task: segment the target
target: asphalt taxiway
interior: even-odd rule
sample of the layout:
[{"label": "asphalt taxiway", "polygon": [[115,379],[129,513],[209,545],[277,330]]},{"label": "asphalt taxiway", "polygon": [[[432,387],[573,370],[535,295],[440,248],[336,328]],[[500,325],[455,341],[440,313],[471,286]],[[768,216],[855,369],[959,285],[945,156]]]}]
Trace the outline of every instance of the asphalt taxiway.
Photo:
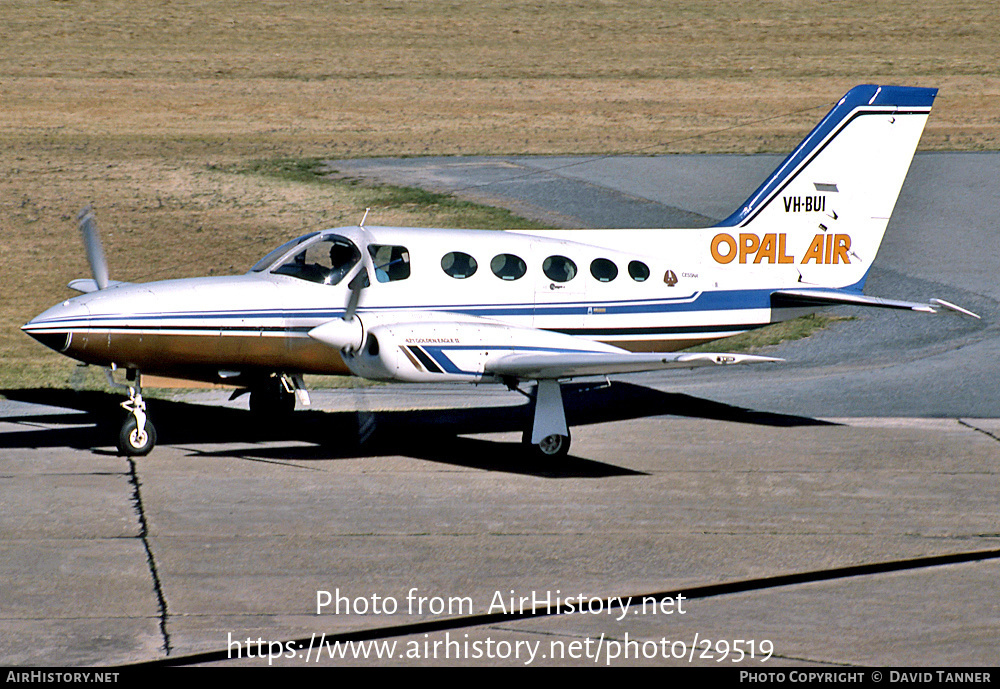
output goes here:
[{"label": "asphalt taxiway", "polygon": [[[995,582],[1000,573],[998,319],[996,236],[988,217],[1000,203],[1000,155],[922,154],[916,157],[869,285],[869,294],[906,299],[937,296],[983,313],[982,322],[958,316],[859,312],[810,338],[767,350],[789,363],[738,371],[700,371],[625,377],[608,387],[584,382],[567,387],[566,403],[573,434],[572,457],[559,465],[538,465],[517,455],[525,400],[502,389],[398,386],[322,391],[285,426],[265,428],[251,420],[243,399],[229,404],[223,391],[186,393],[149,401],[162,443],[149,458],[117,458],[104,429],[119,412],[115,395],[37,390],[6,391],[0,406],[0,659],[4,664],[95,665],[155,661],[267,664],[267,658],[226,660],[237,651],[281,655],[274,665],[728,665],[741,651],[741,667],[767,669],[779,665],[993,665],[1000,624]],[[570,226],[702,225],[729,213],[773,166],[774,158],[693,157],[577,159],[425,159],[337,162],[340,173],[417,185],[498,203]],[[307,651],[275,643],[298,639],[355,640],[366,630],[369,658],[330,658],[332,645]],[[511,597],[540,607],[556,598],[587,601],[587,610],[525,618],[508,614]],[[351,612],[315,607],[324,590],[352,604]],[[653,602],[685,594],[684,614],[653,610]],[[627,609],[611,600],[633,598]]]}]

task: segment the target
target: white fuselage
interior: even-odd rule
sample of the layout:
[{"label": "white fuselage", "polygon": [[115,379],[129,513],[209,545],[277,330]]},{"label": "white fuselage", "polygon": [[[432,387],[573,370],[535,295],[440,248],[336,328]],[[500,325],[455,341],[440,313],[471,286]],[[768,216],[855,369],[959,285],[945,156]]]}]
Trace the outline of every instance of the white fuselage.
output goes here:
[{"label": "white fuselage", "polygon": [[[214,380],[223,374],[274,371],[313,373],[348,373],[339,351],[309,337],[308,330],[344,315],[350,278],[362,269],[378,275],[364,243],[405,247],[409,254],[409,276],[382,283],[376,278],[361,292],[357,313],[361,320],[392,312],[394,320],[418,321],[428,312],[460,319],[467,315],[522,328],[559,332],[636,351],[672,351],[767,324],[777,317],[770,307],[768,288],[791,280],[774,280],[782,265],[744,273],[738,282],[704,261],[713,230],[632,230],[578,231],[588,242],[569,241],[570,232],[508,232],[403,228],[354,228],[328,229],[310,241],[334,234],[361,245],[363,258],[337,285],[319,284],[265,270],[238,276],[197,278],[115,286],[70,299],[39,315],[25,328],[61,340],[52,347],[89,364],[135,368],[145,372]],[[477,267],[471,275],[453,278],[442,266],[442,258],[453,251],[473,257]],[[524,275],[515,279],[498,277],[491,268],[494,257],[505,253],[523,259]],[[549,257],[570,259],[576,272],[568,281],[566,269],[553,280],[542,269]]]}]

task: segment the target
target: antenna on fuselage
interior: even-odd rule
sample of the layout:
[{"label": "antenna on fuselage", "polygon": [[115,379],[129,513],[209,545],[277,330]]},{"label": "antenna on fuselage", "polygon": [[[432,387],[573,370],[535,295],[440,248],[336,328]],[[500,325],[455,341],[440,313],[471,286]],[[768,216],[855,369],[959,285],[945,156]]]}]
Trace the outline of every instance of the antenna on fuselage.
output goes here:
[{"label": "antenna on fuselage", "polygon": [[364,228],[364,223],[370,210],[370,206],[369,208],[366,208],[365,212],[361,221],[359,224],[359,228]]}]

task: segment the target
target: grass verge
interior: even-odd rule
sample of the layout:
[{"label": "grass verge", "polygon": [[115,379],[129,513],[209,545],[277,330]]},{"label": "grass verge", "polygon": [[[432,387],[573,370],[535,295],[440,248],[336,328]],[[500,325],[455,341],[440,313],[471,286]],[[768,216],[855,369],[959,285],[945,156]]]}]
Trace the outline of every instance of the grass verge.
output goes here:
[{"label": "grass verge", "polygon": [[252,160],[248,162],[227,166],[210,165],[208,168],[238,174],[255,175],[282,181],[332,186],[351,193],[360,206],[384,213],[399,212],[414,212],[423,220],[418,226],[432,225],[495,230],[514,229],[542,229],[550,226],[515,215],[508,210],[460,199],[450,194],[430,191],[418,187],[381,184],[359,179],[339,176],[326,160],[319,158],[274,158]]}]

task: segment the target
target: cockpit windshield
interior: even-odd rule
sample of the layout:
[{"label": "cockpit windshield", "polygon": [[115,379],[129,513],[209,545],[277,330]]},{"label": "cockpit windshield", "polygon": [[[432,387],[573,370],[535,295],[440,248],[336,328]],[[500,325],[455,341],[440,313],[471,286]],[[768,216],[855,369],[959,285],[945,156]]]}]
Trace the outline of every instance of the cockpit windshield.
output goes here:
[{"label": "cockpit windshield", "polygon": [[271,251],[251,267],[250,272],[262,272],[268,268],[279,258],[293,247],[316,236],[319,232],[313,232],[297,238],[296,238],[285,243]]},{"label": "cockpit windshield", "polygon": [[335,235],[327,235],[322,240],[311,243],[273,269],[272,273],[285,275],[320,284],[335,285],[342,281],[361,258],[361,253],[353,242],[341,236]]}]

